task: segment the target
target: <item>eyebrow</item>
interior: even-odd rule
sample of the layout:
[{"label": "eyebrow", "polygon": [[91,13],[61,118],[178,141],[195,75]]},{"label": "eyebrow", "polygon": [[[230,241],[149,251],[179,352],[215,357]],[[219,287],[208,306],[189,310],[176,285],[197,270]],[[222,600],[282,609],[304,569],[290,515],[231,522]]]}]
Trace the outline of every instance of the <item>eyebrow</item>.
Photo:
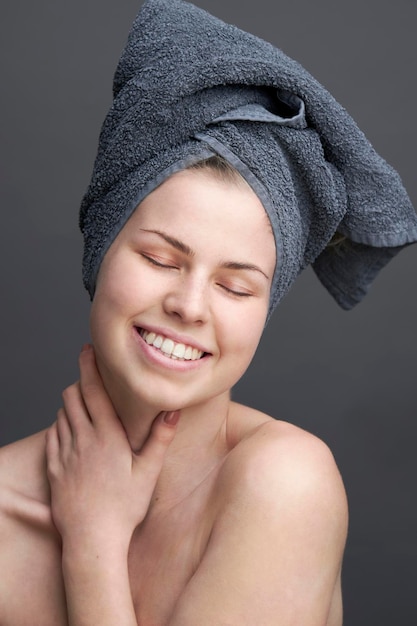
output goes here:
[{"label": "eyebrow", "polygon": [[[195,256],[195,252],[186,244],[164,232],[158,230],[144,229],[142,227],[141,231],[158,235],[170,245],[184,254],[189,257]],[[226,261],[221,263],[222,268],[234,270],[246,270],[259,272],[269,280],[268,275],[260,268],[256,265],[248,263],[233,261]]]},{"label": "eyebrow", "polygon": [[191,257],[195,256],[195,252],[187,245],[179,240],[161,231],[157,230],[150,230],[141,228],[141,231],[155,234],[159,236],[163,239],[169,244],[173,247],[186,255],[186,256]]},{"label": "eyebrow", "polygon": [[260,273],[264,276],[269,280],[269,276],[262,270],[257,266],[253,264],[240,262],[228,261],[229,262],[224,262],[220,265],[226,269],[239,270],[245,270],[256,271]]}]

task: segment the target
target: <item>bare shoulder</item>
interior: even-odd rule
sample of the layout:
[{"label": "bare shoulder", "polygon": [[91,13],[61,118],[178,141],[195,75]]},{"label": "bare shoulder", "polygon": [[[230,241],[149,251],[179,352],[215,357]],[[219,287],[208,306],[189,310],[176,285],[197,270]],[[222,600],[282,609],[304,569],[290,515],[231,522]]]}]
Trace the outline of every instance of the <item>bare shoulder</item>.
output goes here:
[{"label": "bare shoulder", "polygon": [[345,491],[335,460],[327,445],[315,436],[286,422],[276,421],[264,414],[236,405],[232,409],[229,436],[230,449],[217,478],[214,523],[208,544],[199,568],[183,594],[172,624],[202,623],[196,616],[206,616],[205,624],[218,623],[261,624],[267,626],[274,624],[302,624],[306,626],[342,626],[342,610],[340,574],[347,529],[347,508]]},{"label": "bare shoulder", "polygon": [[341,506],[341,513],[346,512],[346,498],[342,479],[333,455],[327,444],[314,435],[290,423],[274,419],[267,415],[242,406],[236,405],[237,418],[242,418],[243,427],[234,441],[234,445],[224,466],[223,484],[233,491],[238,488],[239,493],[250,498],[265,499],[271,506],[271,498],[280,494],[280,500],[285,493],[292,497],[302,497],[306,505],[317,497],[323,505],[330,500]]},{"label": "bare shoulder", "polygon": [[31,436],[0,448],[0,489],[3,494],[10,491],[23,496],[44,502],[48,501],[48,493],[46,477],[45,454],[45,431],[41,431]]},{"label": "bare shoulder", "polygon": [[7,534],[7,529],[13,532],[26,529],[24,532],[30,532],[35,528],[52,528],[52,523],[49,502],[49,487],[46,475],[45,454],[45,432],[43,431],[31,436],[8,445],[0,449],[0,532],[0,543]]},{"label": "bare shoulder", "polygon": [[44,441],[45,435],[43,431],[37,434],[4,447],[0,449],[0,571],[9,573],[0,577],[0,623],[5,626],[12,624],[21,624],[25,626],[33,623],[33,615],[44,615],[44,625],[64,623],[61,618],[63,602],[63,594],[60,573],[59,543],[52,521],[49,503],[49,492],[45,469]]}]

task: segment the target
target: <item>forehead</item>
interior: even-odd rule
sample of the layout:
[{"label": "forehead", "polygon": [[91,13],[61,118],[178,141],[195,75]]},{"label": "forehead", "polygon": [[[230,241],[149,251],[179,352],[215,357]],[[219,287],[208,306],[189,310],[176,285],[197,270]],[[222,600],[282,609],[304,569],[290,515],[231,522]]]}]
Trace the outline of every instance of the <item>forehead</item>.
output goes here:
[{"label": "forehead", "polygon": [[249,185],[240,176],[235,179],[225,178],[207,168],[197,170],[184,170],[173,175],[165,181],[141,202],[126,225],[128,229],[138,228],[143,223],[162,221],[166,225],[186,230],[214,228],[219,235],[227,232],[231,238],[235,234],[264,236],[266,241],[273,238],[270,222],[261,202]]}]

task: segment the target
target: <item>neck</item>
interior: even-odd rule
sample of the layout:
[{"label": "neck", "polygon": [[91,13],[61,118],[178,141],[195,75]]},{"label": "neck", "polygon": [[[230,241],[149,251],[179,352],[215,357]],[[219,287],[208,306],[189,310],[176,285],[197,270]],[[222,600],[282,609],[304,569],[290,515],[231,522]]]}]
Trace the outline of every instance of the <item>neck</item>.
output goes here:
[{"label": "neck", "polygon": [[[223,460],[229,449],[227,429],[230,400],[229,393],[224,393],[202,404],[182,409],[175,437],[167,452],[163,467],[155,491],[154,500],[158,500],[159,506],[171,506],[183,499],[201,483]],[[122,411],[119,411],[119,417],[126,431],[132,450],[139,452],[147,438],[153,421],[159,413],[158,408],[146,406],[138,400],[129,407],[124,406]]]}]

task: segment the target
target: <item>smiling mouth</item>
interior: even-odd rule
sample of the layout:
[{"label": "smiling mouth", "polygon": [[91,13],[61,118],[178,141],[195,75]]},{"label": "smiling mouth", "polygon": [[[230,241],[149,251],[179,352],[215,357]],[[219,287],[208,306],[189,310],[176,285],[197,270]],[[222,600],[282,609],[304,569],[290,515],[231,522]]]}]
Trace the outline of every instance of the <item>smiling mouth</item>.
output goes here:
[{"label": "smiling mouth", "polygon": [[188,361],[194,361],[200,359],[209,354],[189,345],[175,342],[171,339],[162,335],[151,332],[141,328],[136,329],[147,344],[152,346],[161,352],[167,357],[175,360]]}]

